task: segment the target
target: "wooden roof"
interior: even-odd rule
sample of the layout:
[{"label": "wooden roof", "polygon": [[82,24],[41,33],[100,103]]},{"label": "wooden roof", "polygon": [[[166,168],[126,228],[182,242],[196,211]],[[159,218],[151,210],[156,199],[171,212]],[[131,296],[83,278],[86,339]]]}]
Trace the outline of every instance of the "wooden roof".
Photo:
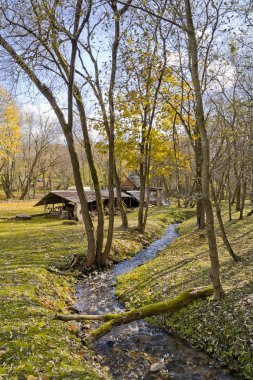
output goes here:
[{"label": "wooden roof", "polygon": [[124,191],[129,190],[138,190],[140,187],[140,179],[138,174],[134,173],[130,173],[128,177],[121,183],[121,187]]},{"label": "wooden roof", "polygon": [[[140,191],[138,190],[127,190],[127,193],[133,197],[139,202],[140,202]],[[149,194],[149,202],[152,203],[157,201],[157,197]],[[147,197],[147,193],[146,191],[145,197]]]},{"label": "wooden roof", "polygon": [[128,177],[135,186],[135,187],[140,188],[140,178],[138,174],[136,173],[130,173]]},{"label": "wooden roof", "polygon": [[[77,193],[77,191],[67,190],[66,191],[62,190],[57,190],[49,192],[46,196],[45,196],[38,202],[34,206],[38,206],[46,204],[69,203],[71,203],[70,202],[75,204],[80,202],[79,197]],[[96,201],[95,191],[93,190],[86,190],[85,193],[89,204]],[[109,199],[109,191],[107,190],[103,190],[102,189],[101,194],[103,200]],[[123,192],[121,194],[123,199],[124,198],[130,198],[131,196]],[[114,197],[117,198],[116,191],[115,189],[114,192]]]}]

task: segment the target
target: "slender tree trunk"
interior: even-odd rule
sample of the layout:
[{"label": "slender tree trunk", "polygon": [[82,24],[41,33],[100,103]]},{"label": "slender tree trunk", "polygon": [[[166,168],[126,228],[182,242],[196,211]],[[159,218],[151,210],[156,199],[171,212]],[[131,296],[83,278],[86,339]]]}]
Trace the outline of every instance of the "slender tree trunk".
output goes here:
[{"label": "slender tree trunk", "polygon": [[139,171],[140,181],[140,201],[138,215],[138,229],[140,233],[144,233],[145,231],[144,220],[144,211],[146,203],[146,190],[148,191],[148,189],[146,189],[146,178],[147,172],[146,173],[147,164],[146,159],[147,161],[147,156],[146,152],[147,146],[147,127],[148,109],[146,105],[144,108],[144,114],[143,121],[141,129],[141,133],[140,154],[140,167]]},{"label": "slender tree trunk", "polygon": [[247,181],[244,179],[242,187],[241,201],[240,210],[240,215],[239,219],[241,220],[243,219],[243,215],[245,204],[246,195],[247,189]]},{"label": "slender tree trunk", "polygon": [[236,210],[237,212],[241,210],[241,183],[242,182],[238,181],[236,187]]},{"label": "slender tree trunk", "polygon": [[198,51],[195,31],[192,16],[190,0],[184,0],[187,23],[187,31],[189,47],[189,53],[191,61],[191,73],[196,103],[196,111],[195,115],[197,124],[201,135],[202,153],[202,192],[206,216],[206,226],[208,241],[211,266],[210,277],[213,285],[215,297],[217,299],[221,299],[224,293],[220,279],[220,268],[214,224],[214,220],[212,204],[210,197],[210,163],[209,142],[206,129],[201,90],[198,65]]},{"label": "slender tree trunk", "polygon": [[96,167],[94,162],[89,135],[85,111],[80,92],[76,87],[75,90],[75,97],[80,117],[82,130],[84,139],[84,146],[88,163],[94,189],[96,197],[97,217],[97,227],[96,250],[96,264],[100,265],[103,247],[104,231],[104,211],[102,198],[100,184]]},{"label": "slender tree trunk", "polygon": [[5,193],[7,199],[11,199],[13,196],[13,189],[15,170],[15,160],[14,158],[10,158],[12,159],[6,161],[3,165],[3,172],[2,177],[1,175],[3,189]]},{"label": "slender tree trunk", "polygon": [[122,227],[127,228],[128,228],[128,220],[126,210],[124,204],[122,200],[121,193],[121,185],[119,177],[116,166],[116,163],[114,163],[114,178],[116,187],[117,195],[117,205],[120,211],[121,218],[122,222]]},{"label": "slender tree trunk", "polygon": [[196,209],[197,225],[200,230],[204,230],[205,228],[205,211],[203,198],[202,189],[202,156],[201,141],[199,138],[199,140],[196,144],[195,149],[195,153],[196,173],[196,188],[197,202],[196,200],[197,205]]},{"label": "slender tree trunk", "polygon": [[28,198],[30,198],[29,195],[29,191],[31,184],[32,178],[34,174],[37,163],[39,159],[40,154],[38,155],[36,155],[36,156],[32,162],[33,163],[29,163],[29,166],[27,176],[24,187],[23,186],[22,192],[20,198],[20,200],[23,200],[28,194]]},{"label": "slender tree trunk", "polygon": [[237,186],[235,186],[235,188],[234,188],[232,193],[231,191],[232,196],[231,197],[231,204],[232,206],[235,202],[237,190]]},{"label": "slender tree trunk", "polygon": [[148,148],[148,152],[146,160],[147,160],[146,167],[146,174],[147,172],[146,179],[146,186],[147,192],[145,208],[143,222],[143,228],[145,232],[146,226],[148,215],[149,206],[150,196],[150,186],[149,175],[148,173],[150,172],[151,156],[150,157],[151,149],[151,143],[150,143]]},{"label": "slender tree trunk", "polygon": [[170,189],[169,189],[167,181],[164,175],[162,176],[163,186],[164,184],[166,198],[169,198],[170,194]]},{"label": "slender tree trunk", "polygon": [[251,182],[250,197],[250,203],[253,208],[253,171],[252,169],[251,178]]},{"label": "slender tree trunk", "polygon": [[221,185],[218,191],[218,195],[217,200],[219,204],[225,199],[225,190],[224,192],[225,187],[224,183],[222,184]]},{"label": "slender tree trunk", "polygon": [[232,221],[232,194],[231,189],[230,176],[228,173],[228,205],[229,217],[229,221]]},{"label": "slender tree trunk", "polygon": [[138,213],[138,229],[140,233],[144,233],[144,214],[146,186],[145,187],[146,181],[145,181],[144,162],[144,154],[143,154],[141,159],[140,166],[140,201]]},{"label": "slender tree trunk", "polygon": [[175,163],[175,175],[176,189],[177,207],[180,208],[181,208],[180,197],[180,179],[178,163],[178,153],[179,145],[178,136],[176,128],[176,123],[177,115],[176,113],[174,118],[173,125],[173,130],[172,128],[173,134],[172,133],[173,141],[173,151]]},{"label": "slender tree trunk", "polygon": [[112,129],[111,132],[109,140],[109,173],[108,177],[109,187],[109,221],[107,233],[107,237],[105,249],[101,258],[101,266],[105,266],[110,253],[111,248],[113,239],[114,221],[114,204],[115,200],[114,193],[114,132]]},{"label": "slender tree trunk", "polygon": [[73,137],[71,132],[65,132],[65,135],[70,155],[73,171],[77,192],[80,200],[83,219],[87,236],[88,247],[87,252],[86,266],[89,268],[96,262],[96,242],[95,238],[93,225],[91,217],[90,217],[88,204],[85,192],[84,192],[79,162],[76,150],[75,150]]},{"label": "slender tree trunk", "polygon": [[232,248],[228,239],[227,236],[224,225],[222,217],[221,212],[220,206],[216,195],[214,186],[212,181],[211,180],[211,185],[212,197],[215,205],[216,211],[216,213],[220,229],[222,238],[225,246],[227,250],[231,256],[234,260],[235,261],[239,261],[240,259],[241,258],[237,255],[235,253]]},{"label": "slender tree trunk", "polygon": [[22,191],[19,199],[22,200],[24,200],[27,195],[29,191],[30,176],[28,174],[28,178],[26,180],[24,187],[23,186]]},{"label": "slender tree trunk", "polygon": [[34,181],[33,192],[33,199],[35,199],[36,192],[37,186],[37,176]]},{"label": "slender tree trunk", "polygon": [[109,255],[112,246],[114,226],[114,211],[115,207],[114,186],[114,175],[116,171],[115,162],[115,144],[114,140],[115,136],[115,116],[114,93],[115,85],[117,69],[117,57],[119,44],[120,34],[120,13],[117,8],[117,4],[116,0],[112,0],[111,5],[114,15],[114,39],[112,47],[112,52],[111,71],[109,91],[108,99],[109,101],[109,129],[108,133],[109,151],[109,173],[108,177],[109,191],[109,222],[107,234],[107,239],[102,261],[104,266]]},{"label": "slender tree trunk", "polygon": [[181,206],[180,197],[180,184],[179,175],[179,171],[176,167],[176,181],[177,197],[177,207],[179,208],[183,207]]}]

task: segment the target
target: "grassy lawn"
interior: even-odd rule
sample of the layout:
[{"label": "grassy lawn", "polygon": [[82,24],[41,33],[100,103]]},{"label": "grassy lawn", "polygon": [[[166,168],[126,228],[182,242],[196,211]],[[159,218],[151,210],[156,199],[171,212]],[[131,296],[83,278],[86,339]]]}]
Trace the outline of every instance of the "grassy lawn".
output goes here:
[{"label": "grassy lawn", "polygon": [[[0,379],[25,379],[32,380],[39,379],[43,380],[50,379],[110,379],[109,375],[94,360],[93,354],[87,348],[82,346],[80,339],[77,337],[78,325],[72,322],[66,324],[52,319],[56,312],[66,312],[74,297],[75,278],[71,275],[61,276],[47,271],[48,266],[58,266],[66,262],[66,255],[76,253],[83,253],[86,247],[85,237],[82,225],[64,225],[63,221],[41,217],[36,217],[29,221],[0,221],[0,286],[0,316],[1,320],[0,341]],[[113,254],[115,260],[119,261],[131,255],[140,249],[144,241],[150,240],[161,234],[166,224],[177,219],[182,219],[184,215],[168,208],[151,208],[146,236],[140,236],[136,230],[137,212],[129,213],[130,229],[127,231],[120,228],[120,219],[116,217],[115,236]],[[38,213],[38,208],[32,208],[32,202],[9,202],[0,205],[0,215],[10,216],[23,212],[31,214],[34,209]]]},{"label": "grassy lawn", "polygon": [[47,271],[47,265],[58,265],[63,262],[66,255],[71,252],[81,252],[85,247],[80,226],[64,226],[61,221],[39,218],[26,222],[0,222],[0,238],[1,242],[0,255],[0,280],[1,284],[0,293],[1,307],[0,311],[1,323],[0,339],[1,343],[0,354],[0,379],[105,379],[104,375],[92,367],[92,358],[90,364],[82,358],[88,354],[76,336],[76,327],[70,324],[66,326],[51,319],[57,311],[64,311],[67,303],[71,303],[74,282],[72,277],[58,276]]},{"label": "grassy lawn", "polygon": [[[226,222],[226,229],[233,248],[243,259],[240,263],[234,263],[226,251],[219,235],[218,243],[221,266],[221,275],[224,288],[226,292],[226,298],[220,302],[209,300],[196,302],[171,316],[163,316],[153,319],[153,323],[157,323],[178,336],[190,342],[193,346],[203,349],[211,354],[222,364],[227,365],[241,375],[243,379],[253,379],[253,283],[252,279],[253,261],[253,216],[247,217],[241,221],[237,220],[239,214],[233,214],[233,222]],[[195,217],[181,224],[179,230],[181,236],[170,245],[154,259],[129,273],[119,277],[117,281],[117,295],[130,308],[156,301],[171,298],[182,291],[192,287],[209,285],[209,260],[207,243],[205,234],[196,231]]]},{"label": "grassy lawn", "polygon": [[0,201],[0,219],[3,218],[10,218],[15,216],[18,214],[25,214],[32,215],[42,213],[44,212],[44,206],[42,206],[34,207],[34,206],[38,201],[39,200],[25,201],[18,201],[14,200],[16,201]]}]

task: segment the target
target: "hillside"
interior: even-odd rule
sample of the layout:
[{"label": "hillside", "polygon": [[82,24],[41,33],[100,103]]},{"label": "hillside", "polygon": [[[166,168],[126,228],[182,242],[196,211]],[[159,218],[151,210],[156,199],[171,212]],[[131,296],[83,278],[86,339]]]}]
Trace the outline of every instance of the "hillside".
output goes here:
[{"label": "hillside", "polygon": [[[223,285],[226,292],[226,298],[220,302],[209,300],[196,302],[190,306],[184,308],[175,314],[154,318],[152,322],[166,328],[171,333],[190,342],[195,347],[205,350],[222,364],[239,373],[246,379],[253,379],[253,363],[252,359],[253,345],[253,284],[252,279],[253,257],[253,216],[247,217],[241,221],[237,220],[238,214],[233,214],[233,221],[225,224],[232,245],[236,252],[241,256],[242,260],[238,263],[233,262],[225,249],[220,236],[218,236],[218,243],[221,266],[221,273]],[[205,233],[196,231],[195,222],[195,217],[182,223],[179,227],[180,236],[154,259],[133,271],[117,278],[117,296],[130,308],[167,298],[171,298],[182,291],[191,287],[209,285],[210,281],[208,274],[209,270],[209,263],[208,250]]]}]

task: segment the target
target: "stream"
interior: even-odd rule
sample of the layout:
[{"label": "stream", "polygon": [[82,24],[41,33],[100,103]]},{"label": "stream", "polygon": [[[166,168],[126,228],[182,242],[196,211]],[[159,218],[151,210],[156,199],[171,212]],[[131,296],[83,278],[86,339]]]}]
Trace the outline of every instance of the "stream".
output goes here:
[{"label": "stream", "polygon": [[[109,333],[94,343],[94,349],[100,364],[109,367],[112,378],[120,380],[133,380],[137,379],[148,380],[156,379],[203,380],[209,379],[220,380],[237,380],[227,371],[219,368],[215,368],[213,360],[206,354],[189,346],[184,342],[170,335],[163,330],[152,326],[148,322],[141,320],[122,326],[116,327]],[[163,236],[148,247],[143,249],[132,258],[119,263],[111,270],[93,275],[79,282],[77,288],[77,300],[75,306],[80,313],[91,314],[115,313],[124,311],[124,307],[116,300],[114,286],[116,276],[127,272],[153,258],[159,251],[163,249],[177,237],[176,224],[168,226]]]}]

